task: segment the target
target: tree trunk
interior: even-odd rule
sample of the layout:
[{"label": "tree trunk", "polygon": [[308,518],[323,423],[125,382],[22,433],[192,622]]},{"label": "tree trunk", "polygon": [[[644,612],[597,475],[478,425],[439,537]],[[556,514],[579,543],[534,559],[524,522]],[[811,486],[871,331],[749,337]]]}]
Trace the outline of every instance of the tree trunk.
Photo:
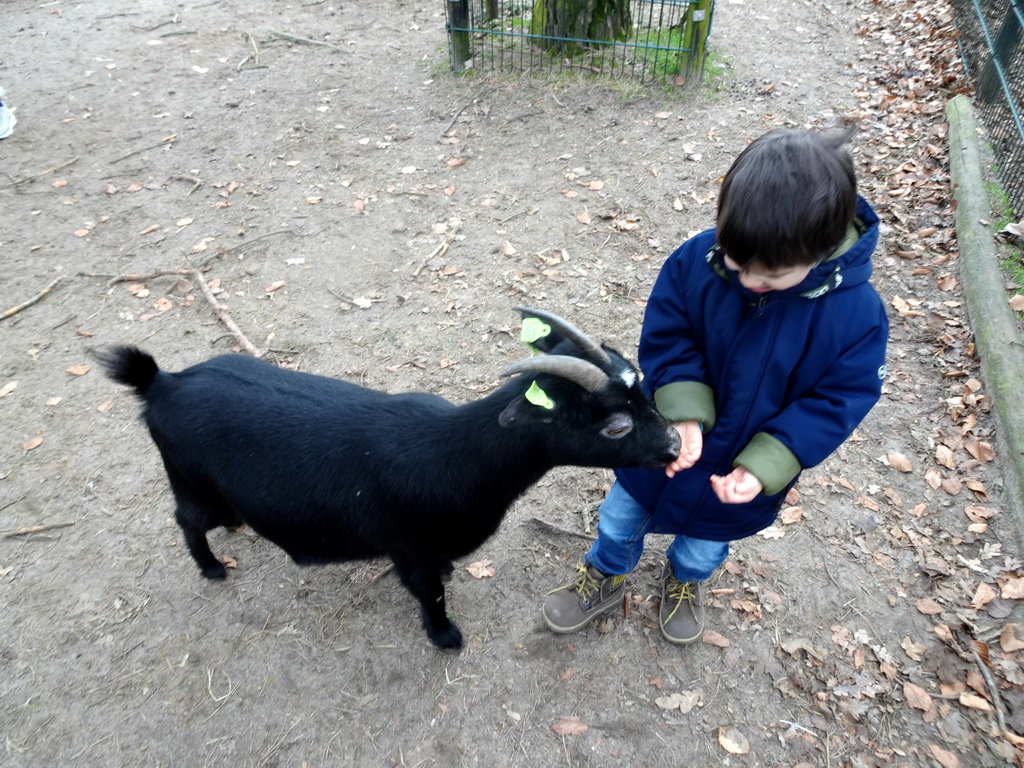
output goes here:
[{"label": "tree trunk", "polygon": [[548,38],[568,38],[564,39],[544,39],[538,43],[553,53],[564,55],[577,55],[583,51],[589,40],[598,43],[626,40],[630,36],[632,24],[629,0],[534,0],[530,33]]}]

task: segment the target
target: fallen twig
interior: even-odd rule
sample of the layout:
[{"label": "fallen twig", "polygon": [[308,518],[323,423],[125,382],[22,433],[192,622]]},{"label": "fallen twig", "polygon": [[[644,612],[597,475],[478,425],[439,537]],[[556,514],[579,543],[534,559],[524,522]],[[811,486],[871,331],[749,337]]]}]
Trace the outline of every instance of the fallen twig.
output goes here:
[{"label": "fallen twig", "polygon": [[335,45],[302,37],[275,30],[270,30],[270,34],[276,37],[293,42],[312,45],[327,47],[342,53],[350,53]]},{"label": "fallen twig", "polygon": [[77,156],[62,164],[48,169],[40,173],[21,179],[13,181],[13,182],[7,186],[16,186],[55,172],[73,164],[80,158]]},{"label": "fallen twig", "polygon": [[218,302],[208,286],[205,278],[199,270],[195,269],[189,271],[206,299],[217,316],[235,337],[245,351],[255,357],[260,358],[262,354],[247,338]]},{"label": "fallen twig", "polygon": [[596,540],[595,536],[581,532],[563,528],[553,524],[538,517],[534,516],[528,521],[535,525],[550,532],[579,537],[590,540]]},{"label": "fallen twig", "polygon": [[373,576],[368,579],[366,583],[371,584],[375,583],[392,572],[394,569],[393,563],[387,566],[379,572]]},{"label": "fallen twig", "polygon": [[982,659],[975,648],[973,643],[970,643],[968,647],[975,663],[983,679],[992,700],[992,704],[996,714],[997,725],[1001,734],[1006,732],[1005,716],[1003,709],[1003,705],[996,685],[986,664]]},{"label": "fallen twig", "polygon": [[57,284],[63,280],[63,276],[59,276],[50,283],[38,294],[32,298],[6,311],[0,316],[0,320],[6,319],[35,304],[48,294],[55,288]]},{"label": "fallen twig", "polygon": [[76,521],[66,521],[62,522],[25,527],[21,527],[8,531],[2,533],[2,538],[12,538],[55,529],[67,527],[74,525]]},{"label": "fallen twig", "polygon": [[290,234],[294,236],[298,236],[295,230],[285,229],[283,230],[278,230],[261,235],[228,248],[217,248],[217,255],[223,255],[247,246],[257,241],[265,238],[282,234]]},{"label": "fallen twig", "polygon": [[193,187],[185,194],[190,195],[203,185],[203,181],[195,177],[182,174],[177,174],[170,177],[173,180],[180,180],[193,183]]},{"label": "fallen twig", "polygon": [[219,303],[207,284],[206,278],[198,268],[181,268],[169,270],[158,270],[152,273],[144,275],[140,274],[106,275],[95,273],[77,273],[81,276],[97,278],[102,277],[108,278],[108,285],[124,282],[140,282],[164,276],[186,276],[192,278],[219,319],[223,323],[245,351],[255,357],[261,358],[264,353],[259,351],[248,339]]},{"label": "fallen twig", "polygon": [[177,139],[176,134],[169,137],[154,145],[145,147],[130,151],[124,155],[109,162],[113,164],[120,162],[132,156],[146,151],[164,146],[172,145]]},{"label": "fallen twig", "polygon": [[412,275],[417,278],[427,265],[431,259],[444,255],[450,245],[450,241],[446,239],[441,243],[428,256],[424,258]]},{"label": "fallen twig", "polygon": [[254,52],[252,56],[248,55],[242,60],[239,63],[237,67],[239,71],[245,63],[251,59],[254,61],[255,66],[259,67],[259,49],[255,40],[251,33],[245,31],[244,33],[248,38],[253,48]]},{"label": "fallen twig", "polygon": [[[141,282],[164,276],[175,275],[180,275],[184,276],[192,274],[193,270],[189,268],[183,268],[171,270],[161,270],[146,275],[140,274],[125,274],[113,276],[109,278],[107,284],[108,286],[124,282]],[[80,276],[91,277],[107,277],[109,276],[92,273],[79,273]]]}]

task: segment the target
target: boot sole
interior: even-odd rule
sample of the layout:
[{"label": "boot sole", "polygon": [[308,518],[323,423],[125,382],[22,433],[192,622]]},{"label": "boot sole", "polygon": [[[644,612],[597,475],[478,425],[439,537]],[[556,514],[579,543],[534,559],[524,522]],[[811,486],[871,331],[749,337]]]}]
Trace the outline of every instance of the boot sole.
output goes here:
[{"label": "boot sole", "polygon": [[688,639],[680,638],[671,635],[665,630],[664,626],[661,626],[661,632],[664,638],[671,643],[677,645],[688,645],[697,641],[703,635],[703,628],[694,636]]}]

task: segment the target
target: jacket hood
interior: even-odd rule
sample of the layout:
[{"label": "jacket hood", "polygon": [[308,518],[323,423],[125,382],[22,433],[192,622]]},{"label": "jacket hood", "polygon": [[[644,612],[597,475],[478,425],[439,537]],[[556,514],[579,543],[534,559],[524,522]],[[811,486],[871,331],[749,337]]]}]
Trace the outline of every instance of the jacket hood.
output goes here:
[{"label": "jacket hood", "polygon": [[733,284],[736,290],[752,300],[799,297],[807,299],[815,299],[829,292],[861,284],[869,280],[873,270],[871,257],[878,240],[879,219],[866,200],[858,195],[856,216],[853,224],[855,241],[843,250],[843,245],[838,252],[812,270],[804,281],[794,287],[780,291],[774,291],[767,295],[756,293],[742,286],[733,273],[724,266],[724,253],[717,244],[713,245],[706,258],[711,267],[720,278]]}]

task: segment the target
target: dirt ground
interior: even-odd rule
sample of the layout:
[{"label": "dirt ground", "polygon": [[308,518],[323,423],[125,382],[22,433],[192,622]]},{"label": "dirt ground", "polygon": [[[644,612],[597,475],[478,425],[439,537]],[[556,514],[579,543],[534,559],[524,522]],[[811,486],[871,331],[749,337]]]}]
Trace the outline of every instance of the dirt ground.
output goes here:
[{"label": "dirt ground", "polygon": [[[712,44],[717,74],[706,89],[670,92],[625,84],[448,74],[442,0],[335,3],[5,0],[0,77],[20,122],[0,146],[1,310],[19,305],[62,276],[53,291],[0,325],[0,764],[14,766],[983,766],[1021,763],[1014,746],[1024,732],[1020,559],[990,447],[996,443],[957,285],[941,102],[902,31],[949,26],[934,4],[725,0],[716,11]],[[381,561],[302,570],[252,533],[212,533],[213,550],[238,562],[224,583],[202,580],[172,520],[172,497],[131,395],[99,374],[88,350],[106,343],[140,344],[172,371],[238,346],[190,276],[116,282],[116,276],[198,267],[243,334],[277,363],[393,391],[428,390],[461,402],[490,391],[504,367],[524,355],[513,307],[525,303],[564,315],[591,335],[633,355],[646,296],[663,260],[688,234],[711,226],[718,178],[748,140],[779,124],[824,128],[845,117],[862,120],[855,148],[863,190],[885,219],[875,282],[893,313],[887,393],[853,438],[827,463],[807,471],[777,526],[740,543],[711,585],[705,641],[681,650],[662,641],[655,622],[662,539],[652,539],[621,611],[575,635],[553,636],[539,618],[543,594],[565,580],[588,545],[610,472],[559,468],[515,504],[498,534],[455,570],[448,603],[467,640],[460,655],[435,650],[420,628],[416,605]],[[476,579],[464,566],[489,560],[494,574]]]}]

